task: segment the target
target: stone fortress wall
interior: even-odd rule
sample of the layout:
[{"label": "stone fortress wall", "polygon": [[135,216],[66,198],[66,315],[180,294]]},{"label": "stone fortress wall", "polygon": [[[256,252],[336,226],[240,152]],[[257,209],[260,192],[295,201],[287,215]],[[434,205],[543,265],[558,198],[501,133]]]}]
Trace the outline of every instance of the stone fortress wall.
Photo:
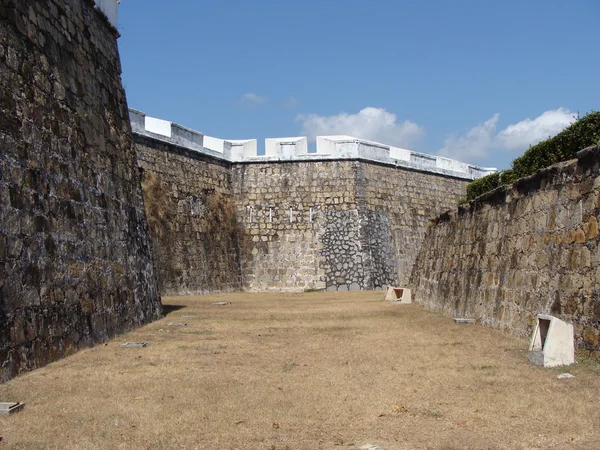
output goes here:
[{"label": "stone fortress wall", "polygon": [[180,295],[238,290],[242,289],[239,255],[240,246],[235,204],[232,191],[231,165],[223,161],[195,152],[136,136],[136,147],[138,164],[142,171],[142,186],[145,198],[145,209],[153,244],[153,252],[158,278],[159,291],[163,295]]},{"label": "stone fortress wall", "polygon": [[457,316],[477,319],[484,324],[508,330],[523,336],[530,336],[537,313],[550,314],[574,324],[578,346],[600,356],[600,238],[598,222],[600,217],[600,146],[580,151],[576,160],[559,163],[518,181],[508,188],[501,187],[465,205],[439,216],[429,225],[411,276],[410,284],[417,301],[431,307],[441,309]]},{"label": "stone fortress wall", "polygon": [[116,29],[90,0],[0,0],[0,381],[42,365],[159,317],[161,310],[149,239],[125,96],[121,81]]},{"label": "stone fortress wall", "polygon": [[345,136],[319,136],[313,153],[304,137],[266,139],[264,154],[259,154],[256,140],[222,140],[128,109],[121,80],[116,27],[118,0],[0,0],[0,302],[0,382],[161,316],[160,293],[167,295],[240,290],[344,290],[376,289],[410,280],[418,301],[527,336],[536,313],[550,313],[575,323],[579,345],[599,354],[600,333],[598,217],[600,213],[599,148],[582,152],[577,161],[559,164],[514,184],[509,190],[499,189],[426,225],[429,219],[455,206],[464,195],[468,181],[494,171],[443,158]]},{"label": "stone fortress wall", "polygon": [[[222,235],[223,249],[230,248],[230,259],[221,264],[222,276],[230,281],[222,289],[235,289],[238,285],[250,291],[278,290],[299,291],[309,289],[346,290],[381,289],[388,284],[407,283],[428,219],[452,207],[465,194],[467,181],[495,171],[440,157],[432,156],[345,136],[317,137],[316,153],[309,153],[305,136],[265,140],[265,155],[258,155],[256,140],[225,140],[209,137],[171,122],[149,117],[132,109],[130,113],[140,166],[149,177],[162,177],[167,197],[177,199],[181,206],[190,204],[205,191],[214,189],[214,177],[221,174],[220,193],[235,203],[236,225],[228,224],[228,235]],[[216,272],[211,269],[207,278],[198,271],[211,265],[203,243],[212,241],[202,227],[184,231],[190,222],[190,208],[180,207],[172,218],[173,232],[161,240],[151,225],[154,249],[158,262],[161,293],[208,292],[216,288],[207,282]],[[161,270],[180,258],[171,251],[176,248],[178,253],[194,253],[194,264],[182,269],[190,271],[183,277]],[[147,206],[156,202],[157,193],[146,186],[144,192],[149,220],[153,220]],[[206,212],[202,221],[209,223],[214,214]]]}]

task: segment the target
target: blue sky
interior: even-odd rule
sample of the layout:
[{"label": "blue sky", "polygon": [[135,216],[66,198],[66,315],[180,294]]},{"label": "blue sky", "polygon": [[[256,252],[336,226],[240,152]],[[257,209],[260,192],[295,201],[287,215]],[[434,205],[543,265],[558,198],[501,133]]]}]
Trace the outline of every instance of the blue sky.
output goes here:
[{"label": "blue sky", "polygon": [[267,0],[195,1],[121,0],[119,12],[120,49],[124,82],[129,106],[216,137],[234,139],[275,137],[306,135],[348,134],[431,154],[438,154],[489,167],[505,168],[530,145],[559,131],[570,123],[574,115],[600,109],[598,26],[600,19],[600,0],[455,0],[451,1],[351,0]]}]

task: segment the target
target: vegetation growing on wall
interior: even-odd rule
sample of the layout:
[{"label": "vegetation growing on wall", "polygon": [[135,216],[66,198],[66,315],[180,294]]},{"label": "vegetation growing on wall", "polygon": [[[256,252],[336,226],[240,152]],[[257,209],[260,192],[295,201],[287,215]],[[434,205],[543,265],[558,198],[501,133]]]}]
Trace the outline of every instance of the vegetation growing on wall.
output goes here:
[{"label": "vegetation growing on wall", "polygon": [[142,184],[146,213],[153,244],[154,257],[159,271],[159,287],[163,293],[175,293],[174,286],[184,286],[188,289],[214,291],[239,287],[238,260],[239,242],[244,243],[247,238],[238,224],[236,206],[231,196],[211,188],[198,189],[195,193],[185,192],[173,187],[166,177],[157,172],[145,171]]},{"label": "vegetation growing on wall", "polygon": [[512,169],[489,175],[471,182],[467,188],[467,200],[471,200],[500,186],[510,184],[517,179],[531,175],[538,170],[559,162],[575,158],[577,152],[584,148],[600,143],[600,112],[592,112],[579,119],[570,126],[555,136],[530,147],[523,155],[515,159],[512,163]]},{"label": "vegetation growing on wall", "polygon": [[161,240],[172,232],[174,227],[176,211],[169,196],[168,187],[162,183],[158,174],[151,172],[144,171],[141,185],[144,193],[144,202],[148,225],[152,235]]}]

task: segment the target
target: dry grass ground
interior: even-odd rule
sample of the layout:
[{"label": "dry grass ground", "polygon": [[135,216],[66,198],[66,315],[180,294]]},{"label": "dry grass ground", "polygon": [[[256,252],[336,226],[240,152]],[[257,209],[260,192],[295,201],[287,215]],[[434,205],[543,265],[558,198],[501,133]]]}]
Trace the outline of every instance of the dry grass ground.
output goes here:
[{"label": "dry grass ground", "polygon": [[[25,401],[23,412],[0,419],[1,448],[30,449],[351,449],[370,443],[386,449],[538,448],[581,449],[600,448],[600,372],[597,365],[585,360],[567,369],[542,369],[528,365],[526,353],[527,342],[501,332],[473,325],[455,325],[450,318],[415,305],[394,305],[382,301],[383,292],[362,293],[248,294],[166,298],[164,304],[179,307],[163,319],[115,340],[0,385],[0,401]],[[121,349],[118,345],[126,341],[150,341],[148,349]],[[577,377],[570,380],[557,380],[556,375],[567,370]],[[186,327],[168,327],[168,322],[188,322]],[[232,301],[230,306],[212,306],[215,301]]]}]

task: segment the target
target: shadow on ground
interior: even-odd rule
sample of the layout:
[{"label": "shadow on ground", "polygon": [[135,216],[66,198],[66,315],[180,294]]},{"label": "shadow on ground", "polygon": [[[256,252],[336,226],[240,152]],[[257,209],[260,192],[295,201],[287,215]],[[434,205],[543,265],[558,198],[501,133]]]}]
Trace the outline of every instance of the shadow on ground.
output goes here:
[{"label": "shadow on ground", "polygon": [[165,317],[172,313],[185,308],[187,306],[183,305],[163,304],[163,316]]}]

